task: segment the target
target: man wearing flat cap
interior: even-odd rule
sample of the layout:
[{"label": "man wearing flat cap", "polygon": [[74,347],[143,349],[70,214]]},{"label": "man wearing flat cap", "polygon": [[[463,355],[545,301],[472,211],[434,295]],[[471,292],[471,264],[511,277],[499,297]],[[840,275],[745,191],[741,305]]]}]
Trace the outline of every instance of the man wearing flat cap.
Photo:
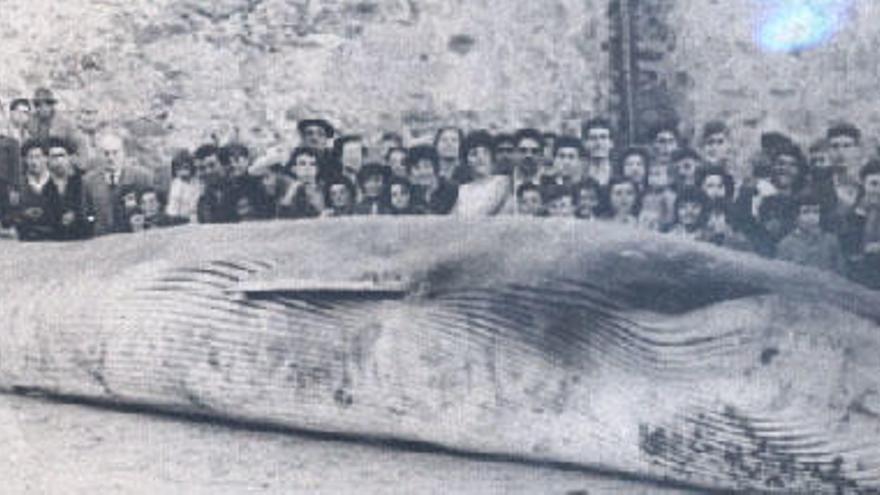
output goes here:
[{"label": "man wearing flat cap", "polygon": [[59,137],[75,143],[79,144],[77,138],[74,126],[57,114],[56,107],[58,101],[51,90],[42,86],[36,90],[31,101],[33,108],[32,117],[30,125],[31,134],[34,138],[45,140],[50,137]]},{"label": "man wearing flat cap", "polygon": [[325,151],[329,149],[329,140],[333,139],[335,132],[334,127],[327,121],[323,119],[306,119],[298,122],[298,129],[302,142],[302,146],[313,148],[320,151]]}]

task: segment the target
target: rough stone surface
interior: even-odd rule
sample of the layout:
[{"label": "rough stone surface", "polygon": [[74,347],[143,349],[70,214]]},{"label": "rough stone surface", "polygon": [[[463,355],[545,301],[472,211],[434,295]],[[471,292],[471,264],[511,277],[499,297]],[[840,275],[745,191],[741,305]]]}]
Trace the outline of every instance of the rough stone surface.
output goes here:
[{"label": "rough stone surface", "polygon": [[4,38],[0,50],[5,76],[0,83],[0,98],[28,95],[39,85],[49,85],[60,97],[63,110],[74,111],[82,99],[91,97],[149,147],[164,150],[196,143],[213,133],[230,134],[236,129],[249,142],[263,143],[292,136],[296,119],[320,114],[328,116],[343,129],[368,131],[409,126],[414,134],[443,122],[505,128],[525,124],[559,127],[562,116],[580,118],[607,107],[608,60],[601,42],[606,39],[607,9],[601,0],[504,1],[420,0],[157,0],[153,1],[85,0],[58,3],[45,0],[7,0],[0,25]]},{"label": "rough stone surface", "polygon": [[775,3],[747,0],[711,1],[699,0],[643,0],[638,2],[641,55],[640,65],[644,71],[642,113],[650,120],[671,107],[682,120],[686,129],[700,126],[708,120],[719,118],[726,120],[737,130],[737,141],[752,150],[762,129],[774,129],[792,133],[805,144],[823,134],[829,122],[846,119],[860,125],[868,136],[876,135],[880,124],[880,112],[871,104],[880,94],[876,79],[880,58],[875,48],[880,40],[876,27],[880,6],[869,0],[854,0],[836,35],[817,46],[788,53],[763,50],[756,41],[757,31],[766,13],[762,6]]}]

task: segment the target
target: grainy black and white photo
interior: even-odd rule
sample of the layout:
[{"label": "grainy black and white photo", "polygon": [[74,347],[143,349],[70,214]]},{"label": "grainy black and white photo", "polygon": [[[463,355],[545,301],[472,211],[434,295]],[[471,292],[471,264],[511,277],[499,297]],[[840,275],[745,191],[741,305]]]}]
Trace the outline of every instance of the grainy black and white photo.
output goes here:
[{"label": "grainy black and white photo", "polygon": [[23,495],[338,495],[493,495],[880,494],[880,29],[880,2],[862,0],[2,0],[0,21],[0,494]]}]

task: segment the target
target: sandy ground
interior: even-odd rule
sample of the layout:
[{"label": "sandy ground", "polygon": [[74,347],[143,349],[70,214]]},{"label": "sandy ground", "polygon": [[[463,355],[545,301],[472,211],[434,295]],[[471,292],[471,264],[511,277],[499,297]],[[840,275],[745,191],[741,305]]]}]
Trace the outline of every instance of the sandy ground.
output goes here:
[{"label": "sandy ground", "polygon": [[530,494],[588,495],[611,494],[678,494],[687,492],[632,483],[584,472],[391,449],[373,445],[322,440],[287,434],[236,430],[222,426],[193,423],[175,418],[144,416],[77,405],[60,404],[32,398],[0,395],[0,494],[76,495],[131,494],[421,494]]}]

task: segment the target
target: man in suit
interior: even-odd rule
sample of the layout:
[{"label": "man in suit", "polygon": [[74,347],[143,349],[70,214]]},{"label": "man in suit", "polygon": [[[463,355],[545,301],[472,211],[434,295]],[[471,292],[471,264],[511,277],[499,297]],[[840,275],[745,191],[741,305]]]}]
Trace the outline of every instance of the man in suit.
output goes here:
[{"label": "man in suit", "polygon": [[127,222],[122,205],[121,192],[123,188],[145,189],[154,186],[155,178],[150,170],[135,163],[127,156],[123,139],[117,134],[109,132],[100,135],[97,141],[98,147],[103,158],[103,163],[87,173],[83,180],[84,197],[88,219],[93,223],[94,235],[100,235],[125,231],[127,227]]}]

